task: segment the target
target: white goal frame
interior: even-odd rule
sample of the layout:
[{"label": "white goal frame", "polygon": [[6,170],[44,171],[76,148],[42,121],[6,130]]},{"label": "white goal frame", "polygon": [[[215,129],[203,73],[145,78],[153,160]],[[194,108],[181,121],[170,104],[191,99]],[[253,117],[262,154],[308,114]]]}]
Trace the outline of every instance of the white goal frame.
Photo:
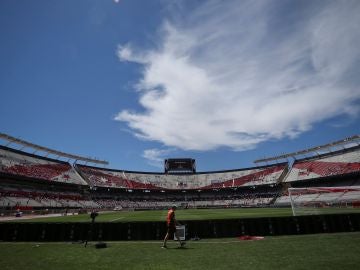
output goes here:
[{"label": "white goal frame", "polygon": [[288,188],[288,192],[290,200],[293,216],[303,215],[328,213],[356,211],[360,211],[360,186],[345,186],[341,187],[315,187],[293,188]]}]

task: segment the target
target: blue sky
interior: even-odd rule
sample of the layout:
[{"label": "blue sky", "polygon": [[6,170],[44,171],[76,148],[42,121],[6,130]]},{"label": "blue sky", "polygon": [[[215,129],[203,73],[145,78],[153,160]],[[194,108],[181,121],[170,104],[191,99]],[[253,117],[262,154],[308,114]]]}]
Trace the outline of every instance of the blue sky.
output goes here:
[{"label": "blue sky", "polygon": [[1,95],[0,118],[0,132],[65,152],[109,160],[111,168],[145,171],[162,171],[162,159],[169,157],[190,157],[196,159],[199,171],[252,167],[254,159],[298,150],[359,134],[360,64],[360,1],[155,1],[126,0],[82,1],[18,1],[2,0],[0,4],[0,87]]}]

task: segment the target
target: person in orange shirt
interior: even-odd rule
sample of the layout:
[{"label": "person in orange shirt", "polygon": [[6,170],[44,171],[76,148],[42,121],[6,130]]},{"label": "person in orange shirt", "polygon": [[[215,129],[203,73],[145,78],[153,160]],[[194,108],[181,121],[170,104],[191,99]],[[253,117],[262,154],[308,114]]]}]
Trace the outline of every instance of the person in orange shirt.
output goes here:
[{"label": "person in orange shirt", "polygon": [[168,212],[167,217],[167,232],[164,239],[162,248],[167,248],[167,241],[170,237],[171,236],[175,234],[176,239],[179,241],[180,245],[180,247],[183,247],[185,244],[185,242],[181,241],[178,234],[176,230],[176,225],[179,224],[176,220],[175,215],[176,205],[173,205]]}]

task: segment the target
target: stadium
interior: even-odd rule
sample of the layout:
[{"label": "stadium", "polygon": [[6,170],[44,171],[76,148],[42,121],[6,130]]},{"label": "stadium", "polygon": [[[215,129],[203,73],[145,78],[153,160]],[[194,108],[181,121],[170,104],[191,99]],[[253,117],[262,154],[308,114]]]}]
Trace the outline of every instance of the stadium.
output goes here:
[{"label": "stadium", "polygon": [[248,270],[359,269],[360,261],[360,49],[360,1],[286,0],[171,0],[131,0],[23,1],[1,0],[0,7],[0,266],[4,270],[72,269],[223,270],[237,269]]},{"label": "stadium", "polygon": [[[230,239],[259,239],[284,235],[298,235],[347,232],[352,233],[360,230],[360,136],[356,135],[339,141],[296,152],[254,161],[265,165],[228,171],[196,172],[195,159],[168,159],[164,161],[164,173],[138,172],[105,168],[107,161],[85,158],[51,149],[4,134],[0,134],[3,143],[0,147],[1,181],[0,191],[1,223],[0,241],[39,243],[53,242],[90,243],[96,247],[106,246],[103,241],[127,241],[142,241],[142,245],[155,243],[159,246],[166,231],[164,222],[167,210],[174,204],[178,205],[177,218],[183,223],[179,230],[184,240],[190,242],[187,248],[194,248],[200,243],[234,243]],[[91,220],[90,215],[94,211],[100,216]],[[43,151],[43,155],[33,154],[37,151]],[[48,157],[54,154],[58,159]],[[86,163],[92,163],[98,166],[90,166]]]}]

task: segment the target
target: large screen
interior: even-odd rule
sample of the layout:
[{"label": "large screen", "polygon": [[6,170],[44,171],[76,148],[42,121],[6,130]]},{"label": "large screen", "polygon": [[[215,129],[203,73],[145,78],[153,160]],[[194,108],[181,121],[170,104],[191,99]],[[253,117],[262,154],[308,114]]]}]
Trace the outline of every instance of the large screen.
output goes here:
[{"label": "large screen", "polygon": [[187,158],[175,158],[171,159],[166,159],[164,163],[164,167],[165,173],[194,173],[196,172],[196,168],[195,159]]}]

